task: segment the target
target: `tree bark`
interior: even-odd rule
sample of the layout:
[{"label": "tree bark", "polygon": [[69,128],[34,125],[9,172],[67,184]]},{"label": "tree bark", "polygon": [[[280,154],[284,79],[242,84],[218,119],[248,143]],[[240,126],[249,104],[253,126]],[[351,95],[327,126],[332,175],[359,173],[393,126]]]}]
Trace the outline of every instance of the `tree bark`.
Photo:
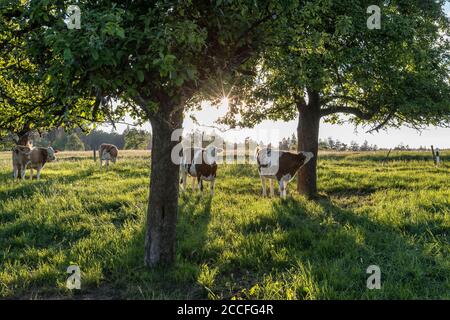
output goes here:
[{"label": "tree bark", "polygon": [[312,152],[314,156],[307,164],[300,169],[298,175],[297,188],[298,192],[310,198],[314,198],[317,194],[317,166],[318,144],[320,121],[320,97],[318,92],[308,91],[308,95],[309,99],[308,104],[298,104],[299,118],[297,130],[298,140],[298,151],[305,151]]},{"label": "tree bark", "polygon": [[182,112],[177,112],[169,116],[170,111],[162,107],[161,110],[151,119],[152,131],[151,171],[150,184],[150,192],[147,215],[145,243],[145,253],[144,262],[146,266],[151,267],[158,265],[167,265],[172,264],[175,260],[176,227],[178,211],[179,177],[179,165],[174,163],[171,158],[172,149],[177,145],[178,141],[171,141],[171,136],[174,129],[181,128],[182,124]]}]

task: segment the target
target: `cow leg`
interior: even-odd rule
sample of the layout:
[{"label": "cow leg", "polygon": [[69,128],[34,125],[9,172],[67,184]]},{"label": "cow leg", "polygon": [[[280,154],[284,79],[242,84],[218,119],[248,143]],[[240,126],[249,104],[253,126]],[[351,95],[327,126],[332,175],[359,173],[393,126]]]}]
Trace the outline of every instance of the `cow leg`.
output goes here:
[{"label": "cow leg", "polygon": [[203,187],[202,178],[201,180],[200,176],[197,178],[198,186],[201,193],[203,191]]},{"label": "cow leg", "polygon": [[106,160],[106,171],[109,171],[109,160]]},{"label": "cow leg", "polygon": [[184,169],[182,172],[182,191],[184,192],[186,191],[187,183],[187,173]]},{"label": "cow leg", "polygon": [[14,166],[13,169],[13,175],[14,181],[16,181],[18,177],[19,173],[19,168],[16,166]]},{"label": "cow leg", "polygon": [[27,167],[23,166],[21,168],[21,179],[24,180],[25,180],[26,172],[26,168]]},{"label": "cow leg", "polygon": [[196,181],[195,177],[192,177],[192,181],[191,186],[193,192],[195,192],[195,179]]},{"label": "cow leg", "polygon": [[43,167],[39,166],[37,168],[37,180],[40,180],[41,172],[42,168]]},{"label": "cow leg", "polygon": [[102,171],[103,161],[101,157],[101,154],[100,156],[100,171]]},{"label": "cow leg", "polygon": [[267,196],[266,187],[266,178],[263,176],[261,176],[262,188],[262,196],[265,197]]},{"label": "cow leg", "polygon": [[270,179],[270,196],[273,197],[274,197],[274,179]]},{"label": "cow leg", "polygon": [[210,188],[210,192],[212,198],[214,195],[215,180],[214,177],[211,181]]},{"label": "cow leg", "polygon": [[283,180],[279,180],[278,183],[279,183],[280,197],[284,198],[284,199],[286,198],[285,185],[284,181]]},{"label": "cow leg", "polygon": [[31,166],[30,171],[30,180],[33,180],[34,172],[33,168]]}]

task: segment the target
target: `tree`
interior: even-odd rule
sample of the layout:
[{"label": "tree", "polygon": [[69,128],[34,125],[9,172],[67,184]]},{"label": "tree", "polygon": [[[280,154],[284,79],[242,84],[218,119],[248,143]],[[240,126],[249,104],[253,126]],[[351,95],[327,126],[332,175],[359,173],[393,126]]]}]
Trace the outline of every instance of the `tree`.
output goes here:
[{"label": "tree", "polygon": [[291,137],[290,144],[290,150],[295,150],[297,147],[298,142],[296,136],[294,132]]},{"label": "tree", "polygon": [[15,144],[13,139],[9,134],[9,137],[6,133],[3,138],[0,138],[0,151],[6,151],[11,150],[14,146]]},{"label": "tree", "polygon": [[338,138],[335,143],[334,148],[336,151],[340,151],[342,147],[342,144],[340,140],[339,142]]},{"label": "tree", "polygon": [[335,149],[336,143],[333,139],[332,137],[328,137],[327,142],[329,149]]},{"label": "tree", "polygon": [[125,145],[124,149],[128,149],[139,150],[139,149],[143,150],[147,149],[149,145],[149,141],[151,141],[151,134],[148,132],[144,130],[140,130],[135,128],[130,128],[132,129],[127,128],[124,133]]},{"label": "tree", "polygon": [[85,149],[85,147],[83,143],[79,137],[76,133],[71,133],[67,138],[67,142],[65,146],[65,150],[76,151],[84,151]]},{"label": "tree", "polygon": [[[26,145],[30,138],[30,134],[37,132],[41,133],[47,130],[63,126],[67,128],[81,127],[86,130],[87,123],[82,115],[91,110],[93,104],[89,97],[71,97],[68,93],[69,87],[60,92],[56,92],[54,87],[50,86],[50,75],[45,73],[42,59],[34,59],[30,54],[30,50],[36,50],[37,48],[28,47],[31,41],[41,41],[39,31],[43,31],[41,22],[55,20],[53,16],[38,11],[46,6],[53,8],[50,4],[36,1],[31,1],[19,3],[19,1],[1,1],[0,7],[0,136],[10,135],[17,145]],[[38,16],[28,20],[25,8],[29,10],[28,14],[35,12]],[[95,115],[97,120],[102,120],[101,114],[96,112]],[[59,95],[62,99],[56,99]]]},{"label": "tree", "polygon": [[124,135],[116,132],[106,132],[99,130],[94,129],[87,134],[79,133],[81,139],[85,145],[87,150],[94,150],[92,149],[98,150],[100,145],[103,143],[107,143],[116,145],[119,149],[123,149],[125,146],[125,142]]},{"label": "tree", "polygon": [[360,147],[360,151],[369,151],[370,149],[370,148],[369,144],[367,140],[366,139]]},{"label": "tree", "polygon": [[318,146],[320,151],[321,150],[326,150],[330,149],[329,146],[328,142],[325,140],[319,139]]},{"label": "tree", "polygon": [[[313,152],[315,157],[299,171],[298,192],[314,198],[317,192],[317,155],[320,120],[339,124],[345,121],[377,131],[389,126],[398,127],[405,124],[417,129],[427,125],[450,126],[449,45],[449,22],[443,10],[444,1],[378,1],[382,10],[381,29],[368,29],[367,22],[369,15],[365,12],[374,1],[362,0],[350,0],[336,1],[305,1],[305,6],[292,12],[292,16],[285,19],[277,19],[278,38],[259,56],[252,60],[256,76],[244,79],[236,87],[241,89],[235,94],[242,98],[230,111],[241,115],[239,122],[232,114],[224,119],[233,125],[251,126],[267,118],[287,120],[298,118],[298,149]],[[342,113],[348,116],[341,118]]]},{"label": "tree", "polygon": [[[263,49],[264,43],[273,34],[272,25],[292,5],[290,1],[245,0],[241,1],[169,1],[125,0],[120,2],[106,1],[78,1],[83,16],[81,29],[68,30],[64,22],[66,8],[73,1],[31,1],[10,3],[0,10],[0,14],[7,24],[16,25],[12,33],[4,33],[5,38],[20,33],[26,43],[25,49],[28,58],[39,67],[41,80],[49,88],[55,101],[81,118],[95,120],[99,110],[107,117],[123,115],[127,111],[135,118],[150,122],[152,126],[152,162],[144,261],[147,266],[173,263],[175,256],[175,235],[178,207],[179,172],[177,164],[172,161],[171,153],[179,141],[172,141],[172,132],[182,127],[184,109],[206,98],[221,100],[223,96],[222,84],[247,71],[242,67],[249,59]],[[75,103],[81,100],[91,102],[89,113],[75,109]],[[120,101],[120,105],[113,105],[113,101]]]},{"label": "tree", "polygon": [[355,141],[351,141],[350,144],[350,149],[353,151],[358,151],[359,149],[359,144]]},{"label": "tree", "polygon": [[283,138],[279,143],[279,149],[281,150],[288,151],[289,149],[289,141],[285,138]]}]

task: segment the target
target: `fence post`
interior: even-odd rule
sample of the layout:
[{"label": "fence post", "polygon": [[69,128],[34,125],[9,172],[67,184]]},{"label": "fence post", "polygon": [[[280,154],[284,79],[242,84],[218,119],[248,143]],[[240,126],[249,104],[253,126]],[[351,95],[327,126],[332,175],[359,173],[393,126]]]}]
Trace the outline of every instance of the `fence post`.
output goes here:
[{"label": "fence post", "polygon": [[223,145],[222,149],[223,149],[222,155],[223,159],[223,163],[226,164],[226,160],[227,156],[226,158],[227,153],[226,142],[227,141],[223,140]]},{"label": "fence post", "polygon": [[249,164],[250,149],[249,142],[249,138],[246,138],[245,141],[245,164]]},{"label": "fence post", "polygon": [[433,145],[431,145],[431,149],[434,163],[437,164],[435,151]]},{"label": "fence post", "polygon": [[386,163],[392,150],[392,148],[390,149],[389,150],[384,160],[383,159],[383,163]]},{"label": "fence post", "polygon": [[436,148],[435,151],[435,161],[437,166],[439,166],[440,162],[440,152],[439,148]]},{"label": "fence post", "polygon": [[236,143],[234,143],[234,163],[237,164],[238,154],[238,144]]},{"label": "fence post", "polygon": [[95,163],[97,159],[96,154],[96,149],[94,146],[93,151],[93,155],[94,161]]}]

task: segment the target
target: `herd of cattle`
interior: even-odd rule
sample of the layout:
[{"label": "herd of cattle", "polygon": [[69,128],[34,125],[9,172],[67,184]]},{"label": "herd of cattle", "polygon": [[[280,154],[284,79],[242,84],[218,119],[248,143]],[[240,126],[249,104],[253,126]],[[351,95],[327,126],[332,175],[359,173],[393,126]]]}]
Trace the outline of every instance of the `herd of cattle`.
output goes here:
[{"label": "herd of cattle", "polygon": [[[255,156],[260,177],[262,184],[262,192],[263,196],[267,196],[266,185],[266,180],[270,180],[270,195],[274,197],[274,180],[278,182],[281,197],[286,197],[286,189],[287,185],[294,177],[298,170],[313,158],[313,153],[304,151],[295,153],[267,148],[261,148],[257,147],[255,151]],[[205,148],[186,148],[182,150],[180,169],[182,190],[186,192],[186,187],[188,175],[192,177],[192,190],[195,191],[195,181],[199,189],[203,192],[203,181],[209,181],[211,195],[213,197],[218,165],[217,164],[217,156],[222,150],[212,145]],[[26,168],[30,169],[30,179],[33,179],[34,173],[33,169],[37,171],[37,179],[40,179],[41,171],[47,162],[51,162],[57,160],[55,155],[58,151],[51,147],[43,148],[33,147],[31,144],[26,146],[15,146],[12,151],[14,181],[20,177],[25,180]],[[99,149],[100,169],[102,169],[104,160],[107,170],[109,167],[109,161],[116,162],[119,152],[116,146],[109,144],[102,144]]]}]

